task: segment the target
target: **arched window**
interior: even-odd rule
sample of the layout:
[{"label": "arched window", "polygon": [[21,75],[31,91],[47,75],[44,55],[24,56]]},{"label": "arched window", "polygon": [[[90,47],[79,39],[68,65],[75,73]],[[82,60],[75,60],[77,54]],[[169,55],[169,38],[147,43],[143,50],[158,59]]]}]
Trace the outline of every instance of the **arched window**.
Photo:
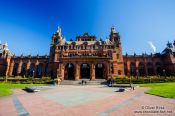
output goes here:
[{"label": "arched window", "polygon": [[136,76],[136,64],[133,62],[131,62],[130,65],[130,75],[132,76]]},{"label": "arched window", "polygon": [[148,62],[147,65],[147,71],[149,76],[154,75],[153,69],[154,71],[153,66],[154,65],[150,62]]},{"label": "arched window", "polygon": [[162,66],[160,62],[156,62],[155,66],[156,64],[156,69],[157,75],[163,76],[161,75],[163,75],[163,71]]},{"label": "arched window", "polygon": [[141,76],[145,76],[145,67],[143,62],[140,62],[139,65],[138,70],[139,68],[139,75]]}]

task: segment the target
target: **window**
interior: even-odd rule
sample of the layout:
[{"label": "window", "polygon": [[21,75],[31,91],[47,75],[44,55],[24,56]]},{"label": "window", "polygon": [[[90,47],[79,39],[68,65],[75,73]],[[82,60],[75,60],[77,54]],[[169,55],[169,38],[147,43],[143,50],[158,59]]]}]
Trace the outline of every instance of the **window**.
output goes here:
[{"label": "window", "polygon": [[118,75],[121,75],[121,70],[118,70]]},{"label": "window", "polygon": [[119,59],[119,54],[117,54],[117,59]]}]

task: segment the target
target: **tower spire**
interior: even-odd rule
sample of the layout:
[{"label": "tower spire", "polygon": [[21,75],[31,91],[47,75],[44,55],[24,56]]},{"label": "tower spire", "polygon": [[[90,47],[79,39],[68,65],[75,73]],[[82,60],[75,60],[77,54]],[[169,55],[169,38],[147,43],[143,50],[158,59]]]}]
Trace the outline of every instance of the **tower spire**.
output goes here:
[{"label": "tower spire", "polygon": [[62,36],[61,28],[62,27],[58,26],[57,31],[58,35],[61,36]]},{"label": "tower spire", "polygon": [[114,25],[112,25],[111,30],[111,34],[116,33],[116,30]]}]

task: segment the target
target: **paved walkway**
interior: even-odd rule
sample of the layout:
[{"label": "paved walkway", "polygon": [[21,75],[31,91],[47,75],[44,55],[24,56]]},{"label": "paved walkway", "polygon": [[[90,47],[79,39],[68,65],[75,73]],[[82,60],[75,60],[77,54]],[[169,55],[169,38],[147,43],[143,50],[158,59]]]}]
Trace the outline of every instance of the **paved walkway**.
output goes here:
[{"label": "paved walkway", "polygon": [[147,115],[160,116],[158,115],[167,116],[175,116],[175,99],[170,99],[164,98],[146,94],[143,93],[149,88],[137,88],[133,91],[121,92],[116,92],[117,88],[111,88],[103,86],[60,86],[58,87],[43,87],[40,92],[34,93],[28,93],[20,89],[15,89],[13,95],[8,97],[4,97],[0,98],[0,116],[133,116],[137,116],[142,115],[149,116]]}]

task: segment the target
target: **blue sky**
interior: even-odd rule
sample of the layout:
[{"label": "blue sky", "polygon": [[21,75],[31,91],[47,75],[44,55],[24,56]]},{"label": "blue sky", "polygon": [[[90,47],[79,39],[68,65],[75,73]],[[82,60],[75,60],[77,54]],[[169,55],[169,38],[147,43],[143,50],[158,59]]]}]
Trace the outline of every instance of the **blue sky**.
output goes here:
[{"label": "blue sky", "polygon": [[109,36],[111,26],[114,25],[116,26],[116,30],[120,33],[123,49],[123,54],[127,53],[132,55],[135,51],[137,54],[141,54],[144,52],[150,53],[153,52],[148,43],[149,40],[156,46],[157,52],[161,52],[166,46],[167,41],[171,41],[171,42],[175,40],[175,0],[0,0],[0,39],[2,43],[7,41],[9,45],[10,50],[17,55],[23,54],[26,55],[30,54],[34,55],[38,54],[42,55],[49,54],[49,48],[52,34],[56,31],[58,25],[61,25],[63,34],[66,38],[68,40],[84,33],[84,32],[88,32],[89,34],[96,35],[99,40],[100,37],[104,39]]}]

